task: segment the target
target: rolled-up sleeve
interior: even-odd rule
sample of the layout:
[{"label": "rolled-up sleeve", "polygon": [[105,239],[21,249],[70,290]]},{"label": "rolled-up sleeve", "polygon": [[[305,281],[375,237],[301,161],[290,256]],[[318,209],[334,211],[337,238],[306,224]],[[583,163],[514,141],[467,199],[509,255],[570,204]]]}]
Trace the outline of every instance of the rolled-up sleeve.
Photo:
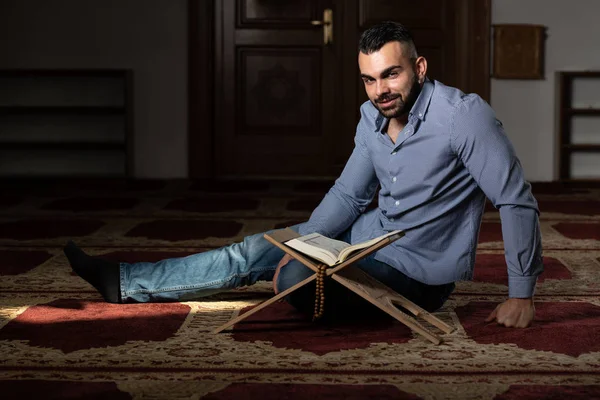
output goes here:
[{"label": "rolled-up sleeve", "polygon": [[491,107],[476,95],[469,95],[464,97],[462,102],[455,108],[451,125],[451,147],[488,198],[500,212],[508,273],[509,298],[530,298],[534,294],[537,277],[543,270],[541,238],[537,203],[531,192],[531,187],[524,177],[523,171],[512,145],[506,136],[501,123],[497,120]]}]

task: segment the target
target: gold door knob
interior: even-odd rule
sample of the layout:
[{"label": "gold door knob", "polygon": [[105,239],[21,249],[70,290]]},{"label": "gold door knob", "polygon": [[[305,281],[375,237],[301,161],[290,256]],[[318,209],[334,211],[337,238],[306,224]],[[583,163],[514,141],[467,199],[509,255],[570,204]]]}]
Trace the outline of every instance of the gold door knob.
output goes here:
[{"label": "gold door knob", "polygon": [[311,21],[311,24],[317,26],[323,26],[323,31],[324,43],[325,45],[333,43],[333,13],[332,9],[325,9],[323,12],[323,20],[315,20]]}]

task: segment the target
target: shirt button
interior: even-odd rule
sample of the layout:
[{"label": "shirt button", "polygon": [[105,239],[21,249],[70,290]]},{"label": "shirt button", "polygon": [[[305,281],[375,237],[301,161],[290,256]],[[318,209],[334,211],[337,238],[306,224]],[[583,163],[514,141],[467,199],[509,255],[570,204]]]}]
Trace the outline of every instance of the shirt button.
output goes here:
[{"label": "shirt button", "polygon": [[397,178],[395,177],[393,177],[392,180],[392,182],[396,182]]},{"label": "shirt button", "polygon": [[400,203],[401,202],[397,200],[395,203],[395,204],[397,207]]},{"label": "shirt button", "polygon": [[388,219],[392,222],[394,222],[394,218],[390,218]]},{"label": "shirt button", "polygon": [[419,113],[419,117],[422,117],[424,115],[421,113]]}]

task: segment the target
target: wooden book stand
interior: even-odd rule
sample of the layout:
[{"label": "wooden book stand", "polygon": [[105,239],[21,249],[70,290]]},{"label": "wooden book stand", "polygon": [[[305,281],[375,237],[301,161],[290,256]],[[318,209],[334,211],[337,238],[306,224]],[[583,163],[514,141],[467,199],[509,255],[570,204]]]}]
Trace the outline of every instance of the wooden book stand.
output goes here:
[{"label": "wooden book stand", "polygon": [[[397,293],[352,264],[372,253],[400,238],[403,234],[396,234],[381,241],[372,246],[357,252],[345,261],[326,270],[326,276],[330,277],[404,324],[414,331],[422,335],[435,344],[441,343],[442,339],[421,324],[414,318],[406,314],[394,305],[398,305],[411,313],[416,317],[420,317],[445,333],[451,333],[453,328],[428,312]],[[284,291],[261,303],[249,311],[232,319],[212,332],[218,333],[230,327],[316,279],[320,263],[298,252],[283,243],[301,235],[292,230],[287,228],[263,235],[267,240],[287,253],[315,272],[315,274]]]}]

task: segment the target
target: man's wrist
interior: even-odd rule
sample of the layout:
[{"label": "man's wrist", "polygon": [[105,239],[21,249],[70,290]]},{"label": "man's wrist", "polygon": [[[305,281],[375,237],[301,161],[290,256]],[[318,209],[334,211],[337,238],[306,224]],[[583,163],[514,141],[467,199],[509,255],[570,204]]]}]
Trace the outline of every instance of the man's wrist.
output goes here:
[{"label": "man's wrist", "polygon": [[533,297],[529,297],[531,298],[509,298],[508,300],[514,303],[529,304],[533,304]]}]

